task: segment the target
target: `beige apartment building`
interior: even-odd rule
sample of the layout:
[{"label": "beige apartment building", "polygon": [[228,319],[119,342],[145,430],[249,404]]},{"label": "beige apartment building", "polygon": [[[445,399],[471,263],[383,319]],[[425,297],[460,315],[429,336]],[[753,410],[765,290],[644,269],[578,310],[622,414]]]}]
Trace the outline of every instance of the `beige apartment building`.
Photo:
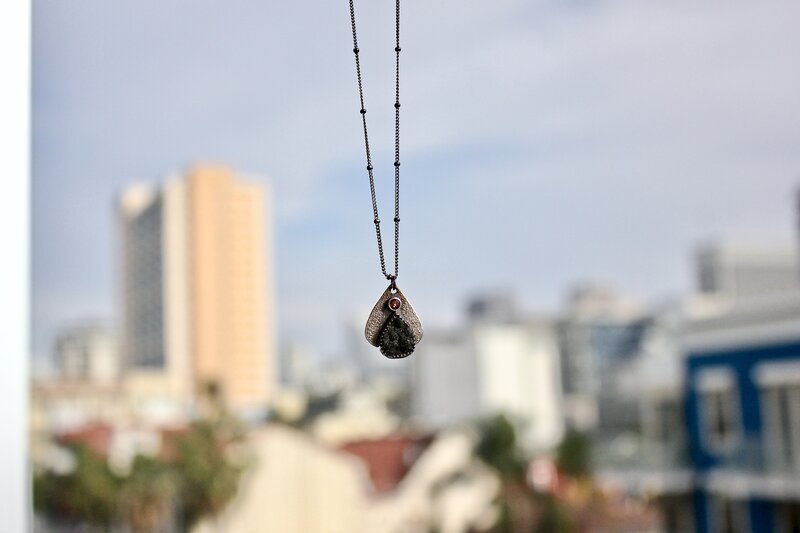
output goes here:
[{"label": "beige apartment building", "polygon": [[129,393],[150,402],[179,403],[191,408],[207,383],[215,382],[220,385],[231,407],[242,412],[262,410],[269,400],[273,381],[273,328],[270,247],[265,218],[267,210],[265,192],[260,184],[242,180],[225,167],[203,165],[190,168],[184,174],[171,177],[160,187],[134,185],[124,190],[119,201],[121,244],[123,326],[122,345],[126,381]]}]

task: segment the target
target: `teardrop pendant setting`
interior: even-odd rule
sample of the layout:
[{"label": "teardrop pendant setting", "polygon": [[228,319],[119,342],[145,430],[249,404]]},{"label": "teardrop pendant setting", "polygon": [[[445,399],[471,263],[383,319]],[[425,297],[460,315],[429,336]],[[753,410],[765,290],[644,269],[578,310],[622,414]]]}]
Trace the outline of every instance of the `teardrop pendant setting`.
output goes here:
[{"label": "teardrop pendant setting", "polygon": [[393,282],[384,292],[378,300],[372,310],[367,321],[365,329],[365,336],[368,342],[374,346],[378,347],[384,356],[391,359],[399,359],[411,355],[423,336],[423,329],[420,321],[412,306],[405,296]]}]

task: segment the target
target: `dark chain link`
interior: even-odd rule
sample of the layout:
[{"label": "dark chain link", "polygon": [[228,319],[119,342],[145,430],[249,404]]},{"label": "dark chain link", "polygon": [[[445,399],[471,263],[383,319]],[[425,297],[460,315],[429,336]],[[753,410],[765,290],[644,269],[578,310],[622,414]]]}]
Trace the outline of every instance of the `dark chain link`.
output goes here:
[{"label": "dark chain link", "polygon": [[394,169],[394,194],[395,198],[394,209],[394,274],[387,273],[384,255],[376,195],[371,154],[369,144],[360,61],[355,18],[354,0],[349,0],[350,13],[358,87],[363,130],[364,134],[367,168],[377,241],[382,274],[392,282],[397,278],[399,271],[399,195],[400,173],[400,71],[399,67],[400,57],[400,0],[396,0],[396,11],[395,31],[396,43],[395,50],[396,58],[395,81],[395,146]]}]

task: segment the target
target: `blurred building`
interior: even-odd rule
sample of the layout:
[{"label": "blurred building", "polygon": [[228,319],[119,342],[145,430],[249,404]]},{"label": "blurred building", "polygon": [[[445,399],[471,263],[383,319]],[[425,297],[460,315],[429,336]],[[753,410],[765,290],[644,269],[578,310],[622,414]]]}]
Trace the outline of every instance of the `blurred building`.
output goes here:
[{"label": "blurred building", "polygon": [[673,438],[680,436],[683,426],[680,417],[673,426],[671,418],[662,423],[659,416],[680,411],[679,402],[683,360],[680,344],[681,334],[686,312],[682,305],[673,303],[652,309],[640,323],[641,328],[635,348],[630,355],[605,373],[597,398],[598,422],[591,434],[593,441],[593,462],[600,473],[642,462],[659,462],[662,454],[684,453],[670,444]]},{"label": "blurred building", "polygon": [[412,412],[415,419],[428,428],[445,428],[473,421],[478,417],[505,413],[520,423],[520,440],[531,452],[549,449],[559,441],[563,433],[558,342],[555,324],[550,320],[542,318],[521,318],[511,311],[506,300],[495,304],[490,297],[485,301],[473,301],[469,306],[469,321],[460,329],[447,332],[428,331],[413,361],[412,396]]},{"label": "blurred building", "polygon": [[58,374],[56,378],[34,380],[31,385],[28,423],[31,457],[35,463],[49,465],[57,462],[63,453],[54,446],[52,437],[73,434],[83,431],[94,431],[93,436],[98,437],[97,428],[127,421],[127,404],[121,398],[120,370],[121,366],[117,334],[113,328],[96,323],[87,323],[65,329],[57,335],[54,348]]},{"label": "blurred building", "polygon": [[468,301],[466,308],[467,318],[471,321],[502,323],[512,322],[519,318],[520,313],[513,293],[506,291],[499,291],[488,295],[481,295],[474,297]]},{"label": "blurred building", "polygon": [[382,438],[353,441],[338,448],[326,448],[299,431],[287,427],[268,425],[251,433],[249,445],[256,459],[231,504],[214,521],[206,520],[193,529],[193,533],[248,533],[256,531],[274,531],[284,533],[399,533],[438,531],[442,533],[457,533],[488,530],[498,519],[496,504],[500,484],[496,474],[474,457],[471,435],[458,432],[443,433],[435,437],[398,434]]},{"label": "blurred building", "polygon": [[690,302],[684,313],[682,344],[682,373],[677,384],[670,369],[661,379],[650,380],[640,395],[642,407],[642,443],[628,461],[606,464],[598,476],[605,483],[646,497],[660,506],[666,533],[690,532],[779,533],[800,531],[800,295],[789,293],[739,301],[734,304],[712,308],[702,302]]},{"label": "blurred building", "polygon": [[478,388],[479,377],[476,357],[473,350],[469,330],[465,328],[460,330],[446,331],[427,330],[425,334],[425,339],[417,348],[412,360],[413,372],[411,391],[412,416],[424,426],[432,428],[443,428],[471,421],[481,413],[481,404],[482,394]]},{"label": "blurred building", "polygon": [[651,314],[629,382],[639,385],[630,389],[618,381],[613,391],[633,390],[639,405],[639,433],[636,440],[594,444],[600,483],[642,496],[657,503],[662,515],[662,526],[665,532],[705,532],[755,533],[800,531],[800,462],[800,391],[800,328],[800,299],[797,256],[793,250],[763,247],[714,244],[702,247],[694,258],[698,292],[665,312]]},{"label": "blurred building", "polygon": [[120,361],[118,341],[116,330],[110,327],[96,324],[87,324],[63,330],[57,337],[55,349],[58,372],[60,379],[73,382],[80,381],[102,386],[110,386],[117,383],[120,375]]},{"label": "blurred building", "polygon": [[696,272],[697,288],[700,294],[727,297],[732,299],[757,298],[789,291],[800,291],[800,263],[797,251],[794,247],[774,247],[712,243],[700,248],[697,253],[695,266]]},{"label": "blurred building", "polygon": [[[559,341],[561,349],[561,372],[564,400],[565,419],[568,425],[579,430],[595,430],[600,423],[601,400],[614,403],[614,390],[610,386],[621,369],[628,365],[638,352],[647,323],[646,318],[639,305],[623,297],[609,287],[595,284],[578,287],[570,297],[566,311],[558,325]],[[605,409],[606,414],[625,416],[623,412],[616,408]]]},{"label": "blurred building", "polygon": [[[387,408],[387,391],[372,384],[362,384],[362,385],[345,388],[336,393],[336,402],[334,408],[322,410],[314,417],[312,412],[306,413],[308,431],[320,442],[334,447],[346,442],[362,439],[376,439],[384,437],[398,430],[401,420]],[[313,407],[315,399],[311,398],[308,406]]]},{"label": "blurred building", "polygon": [[305,390],[310,389],[317,378],[318,372],[318,366],[317,361],[312,351],[306,347],[298,343],[290,343],[284,347],[281,353],[281,361],[279,366],[280,372],[280,380],[281,388],[285,388]]},{"label": "blurred building", "polygon": [[687,357],[685,388],[686,417],[692,464],[697,483],[693,498],[696,530],[700,533],[710,530],[760,533],[800,531],[800,297],[790,294],[738,305],[721,316],[690,323],[687,335]]},{"label": "blurred building", "polygon": [[122,193],[119,200],[122,266],[123,350],[127,379],[132,394],[148,396],[162,394],[190,404],[208,383],[214,382],[220,385],[232,407],[241,411],[263,409],[272,391],[273,331],[271,268],[265,223],[265,195],[260,185],[241,180],[226,168],[212,166],[197,166],[157,187],[131,186]]},{"label": "blurred building", "polygon": [[594,434],[593,457],[596,478],[601,486],[611,491],[636,495],[644,500],[656,502],[661,516],[661,531],[668,533],[690,533],[694,531],[694,518],[691,503],[694,476],[690,466],[683,392],[683,382],[685,359],[682,344],[686,321],[692,316],[705,313],[706,302],[702,299],[698,302],[691,300],[668,305],[650,312],[637,355],[627,367],[626,372],[618,372],[612,388],[625,405],[626,419],[632,410],[638,419],[628,428],[609,426],[607,422],[601,425],[601,431]]}]

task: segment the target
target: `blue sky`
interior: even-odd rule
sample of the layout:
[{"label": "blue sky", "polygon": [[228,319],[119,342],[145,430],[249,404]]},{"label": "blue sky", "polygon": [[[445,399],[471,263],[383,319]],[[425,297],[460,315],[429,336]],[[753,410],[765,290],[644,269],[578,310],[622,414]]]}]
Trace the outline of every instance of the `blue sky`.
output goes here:
[{"label": "blue sky", "polygon": [[[690,288],[690,252],[698,242],[712,238],[791,242],[794,236],[793,192],[800,183],[800,73],[798,67],[800,4],[794,1],[506,0],[483,2],[405,0],[403,4],[401,285],[428,327],[456,321],[466,296],[489,288],[514,289],[527,309],[556,309],[569,285],[585,279],[607,280],[635,296],[653,300]],[[150,1],[38,0],[34,2],[33,128],[33,350],[39,358],[51,352],[52,335],[62,326],[90,317],[116,318],[115,194],[128,182],[156,181],[194,161],[223,162],[244,173],[263,176],[273,191],[277,296],[282,341],[297,340],[328,356],[341,348],[341,326],[364,316],[384,287],[377,261],[363,154],[346,1],[196,0]],[[367,104],[383,220],[391,220],[393,2],[357,2]]]}]

